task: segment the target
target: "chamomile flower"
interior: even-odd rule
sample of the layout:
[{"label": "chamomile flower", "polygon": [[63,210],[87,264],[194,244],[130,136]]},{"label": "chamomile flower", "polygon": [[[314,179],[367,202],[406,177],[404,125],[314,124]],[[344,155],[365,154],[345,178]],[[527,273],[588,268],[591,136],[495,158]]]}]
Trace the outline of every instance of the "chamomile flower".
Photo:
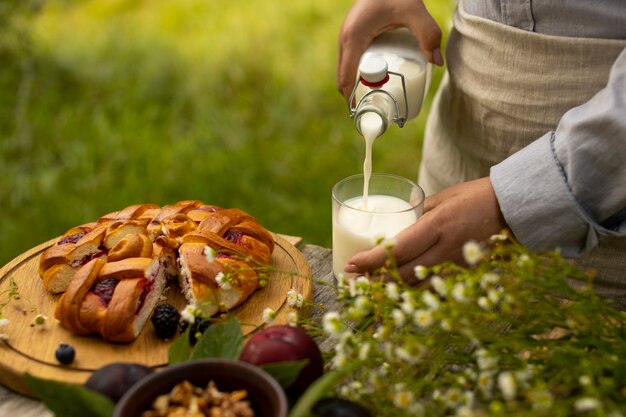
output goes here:
[{"label": "chamomile flower", "polygon": [[203,254],[206,258],[209,263],[211,263],[215,261],[216,255],[216,250],[213,248],[209,246],[205,246],[203,250]]},{"label": "chamomile flower", "polygon": [[398,284],[393,282],[388,282],[390,283],[385,284],[385,288],[386,294],[389,299],[394,301],[398,301],[400,298],[400,289]]},{"label": "chamomile flower", "polygon": [[479,374],[477,382],[477,386],[478,388],[485,398],[491,398],[493,385],[493,379],[492,372],[486,372],[484,371]]},{"label": "chamomile flower", "polygon": [[346,326],[341,322],[340,318],[339,313],[334,311],[329,312],[325,313],[322,320],[323,326],[324,331],[328,334],[332,336],[339,336]]},{"label": "chamomile flower", "polygon": [[447,294],[447,290],[448,292],[447,286],[445,282],[441,277],[436,275],[431,278],[430,283],[433,288],[440,296],[445,297]]},{"label": "chamomile flower", "polygon": [[[291,307],[297,307],[298,305],[299,298],[300,294],[294,289],[292,288],[288,291],[287,296],[287,304]],[[302,304],[300,300],[300,302],[300,307]]]},{"label": "chamomile flower", "polygon": [[470,265],[475,265],[484,258],[485,254],[482,247],[479,243],[470,240],[464,244],[463,249],[463,256],[465,261]]},{"label": "chamomile flower", "polygon": [[422,294],[422,300],[431,310],[435,311],[439,309],[440,307],[440,302],[438,298],[429,291],[424,291]]},{"label": "chamomile flower", "polygon": [[215,280],[220,288],[227,291],[231,289],[232,289],[232,287],[229,279],[227,275],[222,272],[216,273]]},{"label": "chamomile flower", "polygon": [[422,265],[418,265],[414,267],[414,273],[416,277],[420,280],[421,280],[425,279],[428,275],[428,268]]},{"label": "chamomile flower", "polygon": [[498,387],[500,390],[504,399],[508,401],[512,400],[515,398],[517,390],[516,382],[512,373],[507,371],[504,371],[499,374],[497,379]]},{"label": "chamomile flower", "polygon": [[491,306],[489,301],[487,297],[482,296],[480,296],[477,302],[478,306],[487,311],[491,309]]},{"label": "chamomile flower", "polygon": [[413,316],[413,320],[416,325],[422,328],[426,328],[430,326],[433,322],[433,318],[430,310],[428,310],[421,309],[416,311],[415,312]]},{"label": "chamomile flower", "polygon": [[465,283],[461,282],[458,282],[454,284],[452,291],[452,297],[457,301],[463,303],[465,303],[469,301],[467,297],[466,292],[467,287],[466,287]]},{"label": "chamomile flower", "polygon": [[414,402],[414,397],[413,393],[405,389],[401,389],[396,391],[393,398],[393,402],[396,407],[404,409],[408,409]]},{"label": "chamomile flower", "polygon": [[298,325],[298,319],[299,321],[298,314],[294,311],[290,311],[287,315],[287,324],[292,327],[297,327]]},{"label": "chamomile flower", "polygon": [[262,317],[264,323],[268,324],[272,322],[276,319],[276,312],[272,309],[268,307],[263,310]]},{"label": "chamomile flower", "polygon": [[494,285],[498,283],[500,278],[499,275],[493,272],[487,272],[482,275],[480,279],[480,285],[482,289],[485,289]]},{"label": "chamomile flower", "polygon": [[391,313],[391,314],[395,327],[399,328],[404,326],[406,323],[406,317],[402,310],[398,309],[393,309]]},{"label": "chamomile flower", "polygon": [[182,319],[188,323],[192,325],[195,321],[195,317],[197,310],[197,308],[195,304],[189,304],[182,310],[181,315]]},{"label": "chamomile flower", "polygon": [[368,358],[372,347],[371,343],[367,342],[365,342],[359,347],[359,351],[358,356],[359,360],[364,361]]},{"label": "chamomile flower", "polygon": [[590,397],[584,397],[577,399],[574,403],[574,409],[579,412],[585,412],[597,410],[600,406],[600,402],[596,398]]}]

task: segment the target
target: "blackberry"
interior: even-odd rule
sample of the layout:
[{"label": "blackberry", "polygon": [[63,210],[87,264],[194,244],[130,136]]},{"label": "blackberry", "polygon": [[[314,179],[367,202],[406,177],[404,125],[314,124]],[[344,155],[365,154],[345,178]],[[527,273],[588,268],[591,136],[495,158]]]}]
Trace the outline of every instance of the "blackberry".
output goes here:
[{"label": "blackberry", "polygon": [[[207,328],[211,325],[211,321],[200,316],[195,316],[194,321],[191,325],[189,335],[189,339],[190,345],[194,346],[199,336],[198,334],[203,334]],[[181,320],[180,325],[180,332],[183,333],[189,326],[189,322],[185,320]]]},{"label": "blackberry", "polygon": [[73,362],[75,355],[75,349],[70,345],[65,343],[61,343],[58,347],[55,352],[55,356],[58,361],[62,364],[67,365]]},{"label": "blackberry", "polygon": [[178,327],[178,323],[180,319],[180,315],[176,309],[176,308],[169,304],[163,303],[156,307],[152,315],[151,320],[157,336],[161,339],[170,339],[175,335]]}]

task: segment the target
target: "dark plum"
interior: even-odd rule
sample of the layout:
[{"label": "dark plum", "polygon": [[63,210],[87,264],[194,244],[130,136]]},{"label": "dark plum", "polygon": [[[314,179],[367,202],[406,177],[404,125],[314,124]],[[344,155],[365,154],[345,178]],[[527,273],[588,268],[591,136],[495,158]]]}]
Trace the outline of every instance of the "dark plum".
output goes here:
[{"label": "dark plum", "polygon": [[312,408],[312,417],[371,417],[371,415],[365,408],[358,404],[347,399],[333,398],[321,398]]},{"label": "dark plum", "polygon": [[323,374],[323,360],[319,347],[312,337],[301,328],[284,325],[266,327],[251,337],[244,347],[240,355],[240,360],[258,366],[271,363],[293,361],[298,361],[306,359],[310,362],[302,369],[294,382],[286,391],[289,396],[299,396],[307,389],[309,385]]},{"label": "dark plum", "polygon": [[104,366],[94,371],[85,383],[85,387],[100,393],[109,398],[116,404],[126,391],[130,389],[134,384],[154,371],[153,369],[140,364],[123,362],[116,362]]}]

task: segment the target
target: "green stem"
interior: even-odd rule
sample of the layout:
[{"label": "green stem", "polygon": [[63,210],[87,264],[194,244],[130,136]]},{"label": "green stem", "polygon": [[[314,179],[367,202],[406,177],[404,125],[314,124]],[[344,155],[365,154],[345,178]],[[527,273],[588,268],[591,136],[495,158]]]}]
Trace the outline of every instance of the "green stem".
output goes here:
[{"label": "green stem", "polygon": [[324,375],[316,380],[299,399],[289,413],[289,417],[307,417],[311,415],[311,410],[315,403],[329,392],[333,388],[337,385],[339,381],[347,375],[352,372],[353,368],[348,366],[344,369],[325,373]]}]

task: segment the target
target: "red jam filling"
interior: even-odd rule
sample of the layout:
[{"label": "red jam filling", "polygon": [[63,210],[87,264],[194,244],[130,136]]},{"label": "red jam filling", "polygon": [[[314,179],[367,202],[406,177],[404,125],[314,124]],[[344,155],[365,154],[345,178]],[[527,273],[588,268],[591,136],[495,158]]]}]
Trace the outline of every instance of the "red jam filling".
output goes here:
[{"label": "red jam filling", "polygon": [[135,314],[138,314],[141,310],[145,303],[146,298],[147,296],[151,291],[154,285],[154,280],[143,279],[145,280],[142,283],[141,293],[140,293]]},{"label": "red jam filling", "polygon": [[108,278],[97,282],[92,288],[92,292],[98,296],[99,296],[105,306],[109,304],[113,295],[115,288],[119,282],[119,280],[114,278]]},{"label": "red jam filling", "polygon": [[61,245],[66,244],[75,244],[88,232],[84,231],[78,233],[67,236],[59,240],[57,243]]},{"label": "red jam filling", "polygon": [[223,237],[228,241],[239,245],[244,234],[240,232],[226,231]]}]

